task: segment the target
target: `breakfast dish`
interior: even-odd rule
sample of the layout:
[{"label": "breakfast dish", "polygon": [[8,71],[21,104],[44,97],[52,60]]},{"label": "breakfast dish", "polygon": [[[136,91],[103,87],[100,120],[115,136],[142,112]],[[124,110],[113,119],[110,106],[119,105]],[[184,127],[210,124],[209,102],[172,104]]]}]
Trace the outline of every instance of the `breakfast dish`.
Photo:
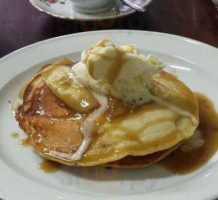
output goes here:
[{"label": "breakfast dish", "polygon": [[[77,199],[92,200],[98,198],[103,199],[108,196],[112,196],[114,200],[147,199],[159,200],[174,199],[181,200],[187,198],[202,200],[209,199],[214,199],[218,196],[217,187],[218,173],[217,169],[218,159],[217,149],[218,145],[217,109],[218,95],[216,76],[218,72],[217,67],[218,60],[217,49],[202,43],[186,38],[166,34],[142,31],[108,31],[90,32],[70,35],[41,42],[24,48],[0,59],[0,106],[1,110],[0,115],[1,122],[0,131],[1,135],[0,146],[0,178],[5,181],[0,181],[0,198],[21,200],[26,199],[36,200],[41,199],[65,200]],[[92,167],[74,167],[56,163],[58,164],[48,169],[47,163],[52,163],[35,153],[36,147],[26,146],[31,140],[26,141],[27,134],[22,131],[13,115],[12,108],[21,101],[18,94],[22,87],[31,81],[37,73],[45,66],[51,65],[67,58],[75,65],[77,61],[81,61],[81,52],[87,49],[102,38],[108,38],[118,46],[130,43],[136,45],[142,55],[153,55],[165,65],[162,71],[172,74],[189,87],[197,100],[199,113],[199,123],[194,135],[176,149],[163,159],[158,155],[160,151],[144,156],[127,156],[122,159]],[[148,167],[143,167],[158,161],[157,157],[161,159],[159,163]],[[57,119],[64,117],[53,112],[52,113]],[[198,149],[193,151],[193,144]],[[34,117],[30,112],[28,117]],[[114,164],[112,168],[107,164]],[[121,167],[130,169],[116,169]],[[47,114],[52,112],[46,109]],[[47,173],[40,171],[46,169]]]},{"label": "breakfast dish", "polygon": [[[135,45],[116,46],[108,40],[101,40],[82,53],[80,62],[74,63],[67,58],[52,65],[45,66],[39,71],[28,85],[24,94],[23,103],[17,110],[16,118],[21,127],[28,136],[27,142],[43,157],[71,166],[89,166],[104,165],[113,167],[128,168],[143,167],[159,161],[169,154],[185,141],[193,136],[199,123],[199,113],[197,100],[194,94],[187,86],[172,75],[163,70],[163,64],[154,57],[149,55],[148,56],[140,55]],[[136,159],[128,156],[140,156]]]},{"label": "breakfast dish", "polygon": [[[122,3],[121,1],[117,0],[113,0],[113,6],[109,9],[102,11],[99,13],[87,14],[79,12],[72,8],[74,3],[70,0],[59,0],[55,1],[43,0],[30,0],[30,2],[34,7],[40,11],[44,12],[54,17],[67,19],[70,20],[78,20],[83,21],[98,20],[113,19],[126,16],[135,13],[135,10],[134,10],[127,6]],[[153,0],[140,0],[135,2],[137,3],[137,4],[143,7],[144,7],[148,6],[151,2]]]}]

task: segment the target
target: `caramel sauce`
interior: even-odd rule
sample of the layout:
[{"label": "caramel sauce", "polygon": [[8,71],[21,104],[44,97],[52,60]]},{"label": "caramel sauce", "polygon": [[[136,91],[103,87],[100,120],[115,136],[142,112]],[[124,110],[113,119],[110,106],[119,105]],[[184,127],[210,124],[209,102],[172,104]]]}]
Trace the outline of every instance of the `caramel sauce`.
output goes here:
[{"label": "caramel sauce", "polygon": [[61,164],[55,162],[53,161],[45,160],[39,164],[38,168],[42,171],[46,173],[54,173],[58,171],[61,167]]},{"label": "caramel sauce", "polygon": [[94,65],[93,60],[89,59],[90,53],[86,58],[87,61],[86,62],[88,67],[89,73],[93,78],[94,76]]},{"label": "caramel sauce", "polygon": [[108,121],[117,120],[115,119],[120,119],[124,118],[127,114],[132,112],[132,109],[126,105],[120,100],[112,97],[109,97],[108,106],[108,108],[106,112],[102,118],[105,119],[107,119]]},{"label": "caramel sauce", "polygon": [[19,134],[14,132],[15,133],[13,133],[10,135],[14,138],[18,138],[19,136]]},{"label": "caramel sauce", "polygon": [[198,169],[202,166],[217,152],[218,146],[218,114],[215,109],[212,103],[208,98],[201,94],[197,93],[196,92],[196,96],[198,101],[199,107],[199,111],[200,123],[198,129],[204,142],[202,146],[196,149],[189,152],[185,152],[181,150],[181,148],[178,149],[163,160],[161,161],[161,165],[168,170],[178,174],[186,174],[194,171]]},{"label": "caramel sauce", "polygon": [[24,139],[20,141],[20,145],[23,147],[25,147],[29,146],[28,141],[27,143],[27,139]]},{"label": "caramel sauce", "polygon": [[113,83],[119,75],[125,62],[125,61],[124,57],[125,53],[122,49],[122,51],[118,49],[116,49],[117,53],[116,57],[113,60],[112,66],[110,67],[106,75],[107,81],[108,79],[110,83]]},{"label": "caramel sauce", "polygon": [[[176,120],[179,115],[175,114],[176,115],[172,118],[164,117],[150,121],[138,128],[133,131],[133,130],[122,125],[122,120],[124,120],[130,118],[143,118],[145,111],[149,112],[150,111],[165,109],[167,109],[166,108],[162,106],[155,103],[150,103],[136,107],[131,108],[123,104],[122,101],[112,97],[110,97],[108,108],[107,112],[104,114],[106,115],[101,118],[106,118],[109,122],[113,122],[113,126],[111,123],[111,126],[107,127],[100,131],[107,132],[111,132],[116,129],[121,131],[125,133],[125,136],[122,136],[122,139],[131,141],[135,141],[140,144],[143,145],[144,142],[139,138],[140,133],[141,133],[146,129],[157,124],[166,122],[170,122]],[[135,147],[131,150],[139,150],[143,147],[141,146],[136,148]],[[169,137],[171,137],[171,134],[169,134]],[[167,135],[167,140],[169,139]],[[128,146],[127,151],[129,148]]]},{"label": "caramel sauce", "polygon": [[[166,143],[169,141],[176,143],[178,141],[179,141],[181,136],[179,132],[175,130],[170,130],[166,136],[161,139],[161,141],[154,140],[147,143],[143,141],[139,138],[140,133],[151,126],[161,123],[174,121],[180,116],[176,114],[172,118],[164,117],[158,118],[149,122],[142,126],[137,129],[132,130],[132,129],[122,125],[122,120],[129,118],[131,119],[136,117],[139,118],[143,118],[144,112],[149,111],[167,109],[167,108],[156,103],[150,103],[136,107],[132,108],[128,107],[119,100],[112,97],[111,96],[108,105],[108,109],[104,116],[98,122],[100,125],[99,133],[93,132],[92,144],[95,144],[101,134],[105,132],[112,132],[115,130],[119,130],[126,134],[122,135],[117,135],[120,139],[120,140],[136,142],[134,143],[136,144],[124,147],[119,151],[114,152],[113,148],[109,151],[105,145],[106,150],[104,155],[100,154],[92,155],[88,155],[84,154],[83,158],[79,161],[88,162],[94,159],[95,160],[107,159],[109,157],[113,157],[120,156],[120,154],[127,152],[137,152],[142,150],[140,149],[153,149],[154,147],[158,147],[162,143]],[[111,122],[114,124],[110,124],[110,126],[102,128],[102,123],[104,123],[106,118],[107,122]]]},{"label": "caramel sauce", "polygon": [[93,52],[91,51],[96,47],[106,47],[108,40],[103,40],[95,44],[89,48],[89,49],[86,53],[85,63],[87,64],[89,72],[90,75],[95,78],[94,75],[94,65],[93,60],[89,57],[92,55],[94,55],[109,61],[111,61],[111,65],[107,73],[106,74],[106,79],[112,84],[119,75],[125,62],[124,55],[125,55],[125,51],[120,48],[119,48],[114,45],[112,45],[114,48],[116,52],[116,55],[114,56],[105,55]]}]

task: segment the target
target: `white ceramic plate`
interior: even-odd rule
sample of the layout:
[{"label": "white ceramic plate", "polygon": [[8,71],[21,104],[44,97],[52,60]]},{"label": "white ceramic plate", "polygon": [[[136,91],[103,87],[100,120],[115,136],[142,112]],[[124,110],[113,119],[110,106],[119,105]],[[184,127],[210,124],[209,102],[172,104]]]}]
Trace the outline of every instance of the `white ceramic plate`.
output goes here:
[{"label": "white ceramic plate", "polygon": [[[64,57],[68,57],[74,60],[80,60],[80,52],[88,47],[93,43],[102,38],[108,38],[118,45],[132,43],[136,44],[139,48],[142,54],[153,54],[166,63],[166,70],[175,74],[195,91],[201,92],[208,96],[215,104],[218,109],[218,78],[217,80],[218,70],[217,66],[218,60],[218,49],[205,44],[185,38],[159,33],[139,31],[125,31],[117,30],[111,31],[90,32],[65,36],[38,43],[22,49],[11,54],[1,59],[0,62],[0,132],[1,137],[0,144],[0,197],[11,200],[64,200],[81,199],[85,200],[100,199],[128,200],[132,199],[149,200],[182,200],[186,199],[199,200],[215,199],[218,195],[218,153],[203,167],[199,170],[189,175],[179,176],[170,173],[158,166],[153,166],[144,169],[130,170],[122,170],[114,169],[110,170],[96,167],[92,168],[74,168],[66,167],[54,174],[47,174],[42,172],[37,168],[42,159],[29,147],[25,148],[19,146],[20,139],[25,138],[25,134],[21,131],[12,115],[8,100],[13,101],[24,84],[39,70],[42,65],[54,62]],[[10,136],[12,132],[17,132],[21,135],[19,139],[14,139]]]},{"label": "white ceramic plate", "polygon": [[[135,11],[122,3],[118,0],[111,0],[115,3],[113,3],[113,7],[109,10],[108,11],[96,14],[83,14],[78,12],[73,9],[73,4],[71,0],[57,0],[57,3],[48,3],[52,1],[53,0],[30,0],[31,4],[36,8],[41,11],[46,13],[54,17],[66,19],[71,20],[78,20],[82,21],[89,20],[99,20],[112,19],[121,17],[129,15],[134,13]],[[145,7],[149,4],[150,4],[152,0],[136,0],[136,3],[141,6]]]}]

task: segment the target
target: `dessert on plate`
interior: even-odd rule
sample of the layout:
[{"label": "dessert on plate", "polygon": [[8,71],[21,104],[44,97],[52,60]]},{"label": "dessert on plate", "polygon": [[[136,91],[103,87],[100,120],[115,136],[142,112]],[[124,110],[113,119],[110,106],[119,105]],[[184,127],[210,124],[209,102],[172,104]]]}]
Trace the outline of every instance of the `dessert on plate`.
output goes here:
[{"label": "dessert on plate", "polygon": [[101,40],[93,45],[81,54],[81,61],[75,62],[68,59],[64,59],[54,64],[44,66],[33,78],[28,84],[23,97],[23,103],[16,112],[16,118],[20,126],[28,136],[27,142],[43,157],[70,166],[94,166],[98,165],[121,168],[131,168],[144,167],[157,162],[163,159],[194,135],[199,123],[199,112],[198,103],[195,95],[186,85],[171,74],[164,71],[164,65],[153,56],[140,55],[137,49],[134,45],[117,46],[107,40]]}]

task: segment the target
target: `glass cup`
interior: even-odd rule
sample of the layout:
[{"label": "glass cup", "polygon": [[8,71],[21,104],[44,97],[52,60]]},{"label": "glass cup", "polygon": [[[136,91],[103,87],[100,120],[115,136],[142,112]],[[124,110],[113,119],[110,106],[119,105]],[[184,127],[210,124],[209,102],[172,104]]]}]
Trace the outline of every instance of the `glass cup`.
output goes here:
[{"label": "glass cup", "polygon": [[71,0],[73,3],[73,9],[81,13],[85,13],[89,14],[100,13],[105,11],[109,9],[112,5],[113,0]]}]

